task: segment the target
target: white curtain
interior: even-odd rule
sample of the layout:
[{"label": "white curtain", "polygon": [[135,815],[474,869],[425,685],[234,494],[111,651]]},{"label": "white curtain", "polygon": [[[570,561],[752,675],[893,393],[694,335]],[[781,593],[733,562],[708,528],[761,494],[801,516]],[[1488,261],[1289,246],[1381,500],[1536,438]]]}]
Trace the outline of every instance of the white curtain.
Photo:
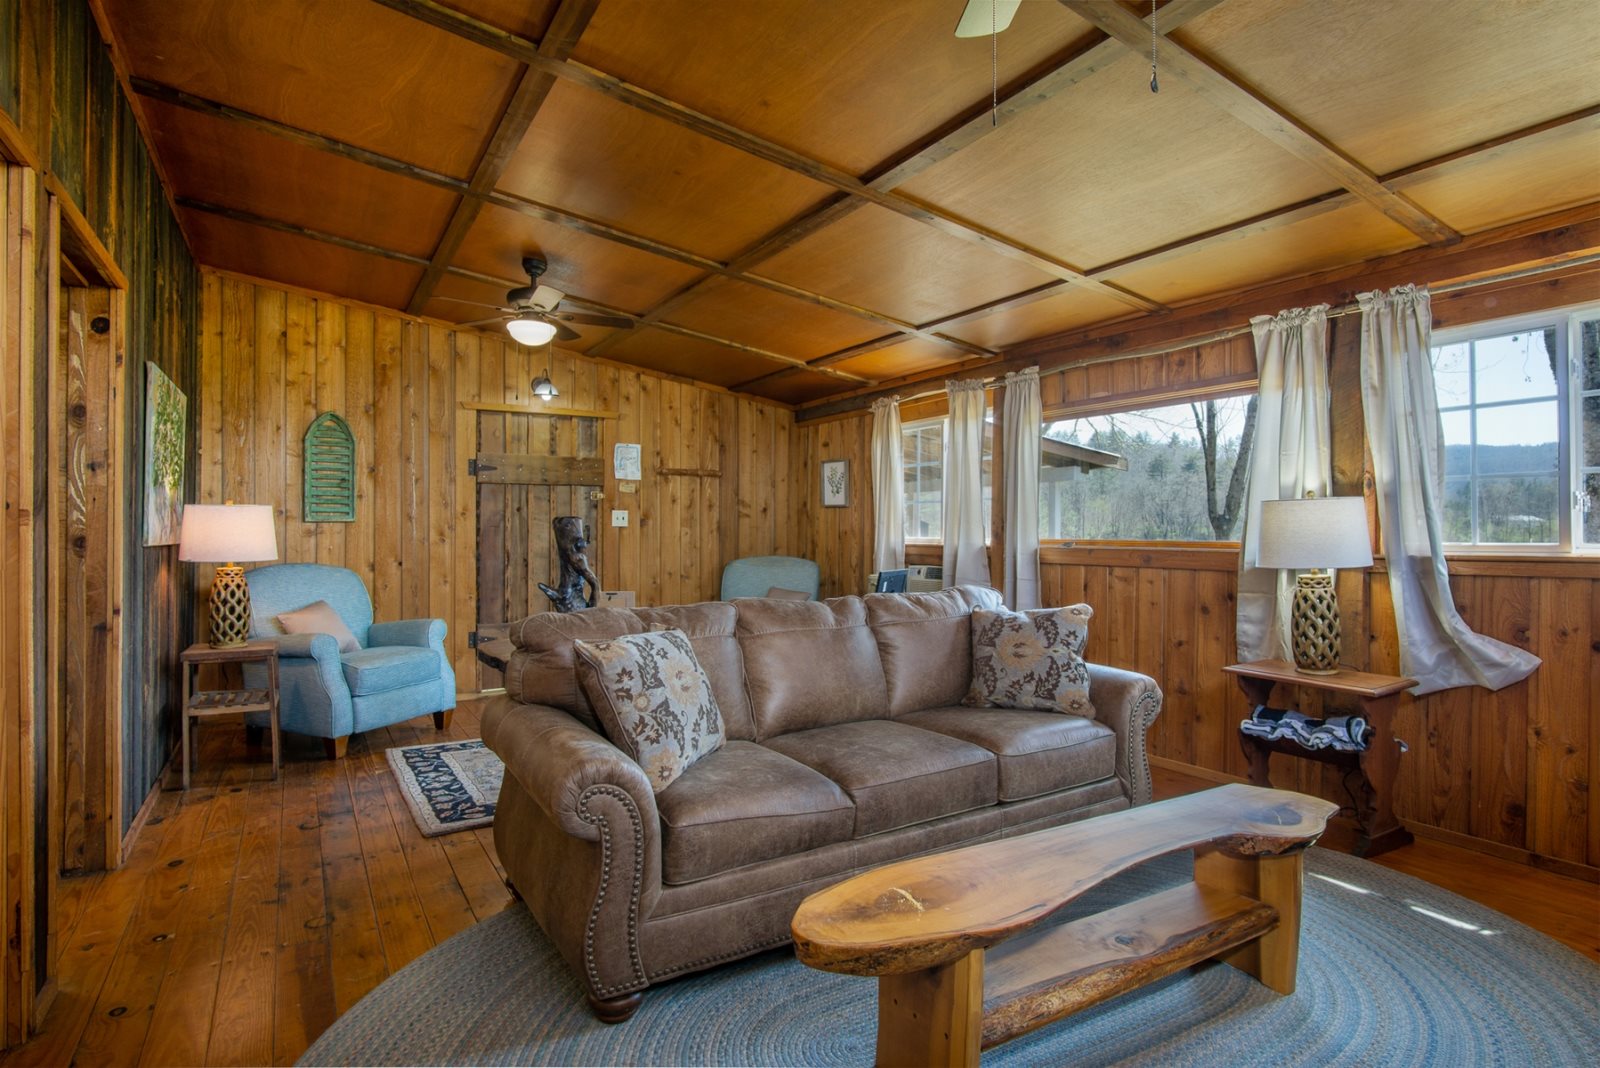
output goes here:
[{"label": "white curtain", "polygon": [[1427,291],[1403,285],[1388,293],[1370,292],[1357,296],[1362,315],[1361,378],[1366,432],[1372,457],[1383,545],[1400,646],[1400,673],[1420,680],[1413,695],[1472,684],[1495,690],[1526,678],[1542,662],[1531,653],[1472,631],[1460,617],[1450,592],[1442,538],[1443,439],[1431,362],[1431,301]]},{"label": "white curtain", "polygon": [[981,479],[986,400],[982,381],[947,381],[949,413],[945,428],[943,478],[943,582],[946,587],[963,584],[989,585],[989,573],[985,537],[985,521]]},{"label": "white curtain", "polygon": [[1004,511],[1003,578],[1003,599],[1013,610],[1022,611],[1039,608],[1039,482],[1041,459],[1042,411],[1037,365],[1005,376],[1003,419],[1003,507]]},{"label": "white curtain", "polygon": [[1330,402],[1327,350],[1327,305],[1321,305],[1252,318],[1259,382],[1256,428],[1244,508],[1236,620],[1238,654],[1241,660],[1290,659],[1290,615],[1295,577],[1288,571],[1258,567],[1260,514],[1262,501],[1301,498],[1309,491],[1320,497],[1328,496],[1331,487]]},{"label": "white curtain", "polygon": [[874,523],[874,569],[879,571],[904,567],[904,485],[902,431],[899,409],[899,396],[876,400],[872,406],[873,417],[871,446]]}]

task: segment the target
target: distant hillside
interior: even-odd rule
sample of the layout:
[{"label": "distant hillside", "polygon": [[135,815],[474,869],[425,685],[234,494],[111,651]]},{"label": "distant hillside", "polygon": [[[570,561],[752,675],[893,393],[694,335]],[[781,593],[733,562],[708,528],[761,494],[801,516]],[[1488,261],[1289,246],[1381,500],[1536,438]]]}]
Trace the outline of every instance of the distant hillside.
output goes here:
[{"label": "distant hillside", "polygon": [[[1480,446],[1478,450],[1478,474],[1483,475],[1517,472],[1555,472],[1557,463],[1558,451],[1556,442],[1536,445]],[[1470,445],[1459,444],[1446,446],[1446,474],[1467,474],[1470,470]]]}]

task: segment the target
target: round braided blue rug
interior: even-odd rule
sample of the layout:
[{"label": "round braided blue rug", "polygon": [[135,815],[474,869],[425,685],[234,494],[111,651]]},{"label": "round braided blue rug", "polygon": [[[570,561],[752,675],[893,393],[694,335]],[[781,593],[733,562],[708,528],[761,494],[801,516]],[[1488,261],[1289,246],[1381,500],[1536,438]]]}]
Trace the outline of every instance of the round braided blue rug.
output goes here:
[{"label": "round braided blue rug", "polygon": [[[1313,848],[1308,855],[1298,990],[1282,998],[1226,964],[1207,963],[1059,1022],[984,1054],[984,1065],[1312,1065],[1571,1066],[1600,1064],[1600,967],[1570,949],[1494,911],[1415,879],[1343,854]],[[304,1055],[301,1064],[866,1065],[874,1059],[876,980],[814,972],[780,950],[652,988],[630,1022],[609,1028],[589,1015],[578,983],[522,905],[516,905],[437,946],[384,982],[335,1023]],[[1093,912],[1189,878],[1191,861],[1182,853],[1125,874],[1074,905],[1072,916]]]}]

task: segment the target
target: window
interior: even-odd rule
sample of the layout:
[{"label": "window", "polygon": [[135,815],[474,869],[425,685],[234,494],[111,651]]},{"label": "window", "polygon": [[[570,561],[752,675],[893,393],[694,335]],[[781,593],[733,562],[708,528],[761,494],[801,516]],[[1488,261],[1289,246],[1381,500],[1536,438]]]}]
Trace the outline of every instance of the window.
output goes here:
[{"label": "window", "polygon": [[1588,308],[1441,332],[1431,353],[1445,445],[1443,534],[1448,543],[1476,546],[1516,546],[1560,550],[1600,548],[1600,309]]},{"label": "window", "polygon": [[[941,541],[943,537],[943,476],[945,419],[941,417],[902,426],[902,455],[904,482],[905,536],[908,541]],[[986,427],[982,469],[983,507],[987,538],[992,512],[992,420]]]},{"label": "window", "polygon": [[1201,399],[1185,404],[1046,422],[1040,482],[1040,539],[1171,541],[1234,541],[1239,535],[1249,451],[1254,436],[1255,398],[1251,395]]}]

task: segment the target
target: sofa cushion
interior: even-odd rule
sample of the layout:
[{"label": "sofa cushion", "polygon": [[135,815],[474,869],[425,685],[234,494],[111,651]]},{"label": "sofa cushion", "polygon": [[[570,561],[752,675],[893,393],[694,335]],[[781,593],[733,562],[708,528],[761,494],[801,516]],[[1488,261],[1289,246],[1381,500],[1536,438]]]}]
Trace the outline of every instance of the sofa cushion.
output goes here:
[{"label": "sofa cushion", "polygon": [[964,703],[970,706],[1041,710],[1092,716],[1087,668],[1081,656],[1087,637],[1087,624],[1093,613],[1086,603],[1022,613],[974,609],[972,624],[972,683]]},{"label": "sofa cushion", "polygon": [[697,760],[721,747],[724,737],[720,712],[688,639],[682,631],[668,630],[593,642],[575,641],[579,677],[610,741],[636,761],[658,794]]},{"label": "sofa cushion", "polygon": [[855,837],[862,837],[994,804],[997,799],[996,757],[979,746],[894,721],[880,719],[851,722],[784,735],[768,740],[765,745],[822,773],[843,788],[855,805]]},{"label": "sofa cushion", "polygon": [[530,616],[510,627],[510,636],[517,649],[503,673],[507,694],[518,702],[547,705],[568,712],[592,729],[600,731],[600,724],[578,680],[573,643],[575,639],[602,640],[645,631],[645,626],[631,610],[617,608],[597,608],[573,613],[544,612]]},{"label": "sofa cushion", "polygon": [[693,605],[634,609],[636,616],[647,629],[676,629],[685,632],[708,679],[722,717],[726,736],[731,739],[752,739],[755,731],[745,686],[743,656],[735,633],[736,613],[733,604],[722,602],[707,602]]},{"label": "sofa cushion", "polygon": [[999,608],[1002,604],[999,592],[985,587],[962,586],[931,593],[901,594],[870,594],[864,599],[870,626],[876,640],[888,686],[888,712],[891,719],[925,708],[958,705],[967,695],[971,682],[972,651],[971,614],[974,607]]},{"label": "sofa cushion", "polygon": [[415,684],[436,681],[441,677],[441,658],[437,651],[431,648],[387,646],[364,649],[342,654],[340,659],[344,676],[352,697],[380,693]]},{"label": "sofa cushion", "polygon": [[876,643],[868,624],[862,598],[844,597],[819,602],[747,598],[734,603],[757,742],[786,733],[885,715],[888,691]]},{"label": "sofa cushion", "polygon": [[998,763],[998,799],[1003,802],[1018,801],[1112,777],[1115,773],[1116,735],[1111,729],[1093,719],[1050,712],[993,709],[980,711],[959,706],[916,711],[897,721],[983,747],[996,756]]},{"label": "sofa cushion", "polygon": [[851,801],[837,785],[823,775],[775,751],[747,741],[734,740],[699,761],[656,797],[662,828],[663,881],[669,884],[684,884],[748,865],[850,839],[856,819]]}]

